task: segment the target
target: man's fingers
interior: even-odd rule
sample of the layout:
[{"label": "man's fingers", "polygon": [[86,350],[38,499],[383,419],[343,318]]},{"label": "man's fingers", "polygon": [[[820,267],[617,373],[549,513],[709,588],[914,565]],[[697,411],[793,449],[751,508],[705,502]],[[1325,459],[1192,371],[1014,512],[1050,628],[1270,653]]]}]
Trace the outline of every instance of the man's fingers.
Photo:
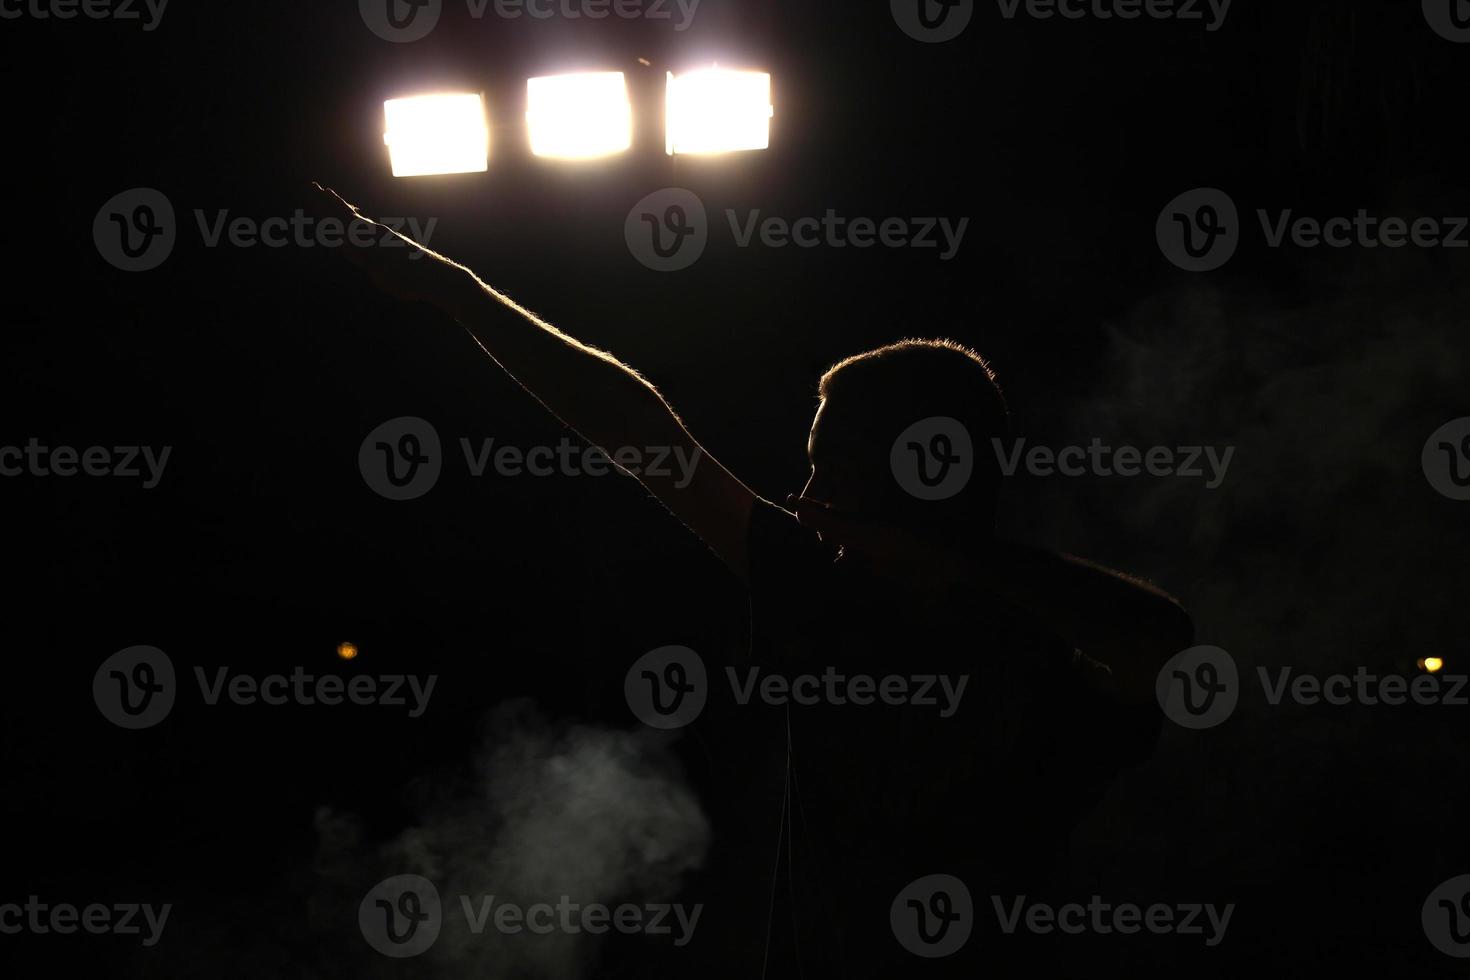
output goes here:
[{"label": "man's fingers", "polygon": [[316,200],[329,205],[335,217],[344,218],[347,226],[340,251],[346,259],[367,273],[377,287],[399,299],[432,302],[445,282],[443,267],[465,269],[392,227],[368,217],[333,189],[313,180],[312,185],[322,195]]},{"label": "man's fingers", "polygon": [[336,201],[339,206],[356,218],[364,220],[372,220],[365,217],[356,206],[345,200],[335,189],[323,185],[313,179],[312,184],[315,188]]},{"label": "man's fingers", "polygon": [[[316,213],[318,220],[329,217],[343,220],[348,227],[348,233],[344,236],[342,248],[336,250],[356,266],[370,270],[377,264],[373,246],[381,241],[386,228],[363,214],[359,208],[345,199],[334,189],[314,180],[311,185],[322,195],[315,199],[323,205]],[[352,233],[354,221],[364,223],[373,228],[373,234],[366,240],[361,240]]]},{"label": "man's fingers", "polygon": [[397,238],[410,250],[409,255],[421,250],[431,257],[444,258],[437,253],[398,230],[363,214],[357,206],[349,202],[333,189],[313,180],[313,186],[331,199],[354,220],[359,220],[372,226],[375,230],[371,246],[353,241],[353,236],[347,235],[348,243],[354,247],[347,249],[349,254],[365,251],[371,247],[381,246],[383,238],[390,235]]},{"label": "man's fingers", "polygon": [[[313,180],[311,185],[324,195],[320,200],[326,203],[332,217],[344,217],[349,226],[354,222],[363,222],[375,228],[374,239],[380,238],[383,232],[391,230],[375,220],[363,214],[357,206],[349,202],[333,189]],[[361,248],[354,240],[354,236],[348,234],[346,238],[348,244]],[[328,215],[322,214],[317,217],[324,217]]]}]

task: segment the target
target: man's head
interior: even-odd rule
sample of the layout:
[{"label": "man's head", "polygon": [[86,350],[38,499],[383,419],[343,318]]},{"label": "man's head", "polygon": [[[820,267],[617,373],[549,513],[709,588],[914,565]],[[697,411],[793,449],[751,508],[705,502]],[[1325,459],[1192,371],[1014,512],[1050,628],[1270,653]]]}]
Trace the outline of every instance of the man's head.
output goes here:
[{"label": "man's head", "polygon": [[[949,340],[906,340],[841,360],[824,374],[819,385],[820,402],[809,440],[812,474],[802,495],[864,518],[895,524],[923,536],[956,543],[972,541],[992,533],[1001,471],[990,448],[992,439],[1007,436],[1009,411],[989,365],[974,351]],[[938,417],[957,421],[968,435],[974,459],[971,475],[961,490],[943,499],[922,499],[906,488],[894,470],[895,441],[915,424]],[[918,465],[930,446],[897,446],[901,458],[911,450]]]}]

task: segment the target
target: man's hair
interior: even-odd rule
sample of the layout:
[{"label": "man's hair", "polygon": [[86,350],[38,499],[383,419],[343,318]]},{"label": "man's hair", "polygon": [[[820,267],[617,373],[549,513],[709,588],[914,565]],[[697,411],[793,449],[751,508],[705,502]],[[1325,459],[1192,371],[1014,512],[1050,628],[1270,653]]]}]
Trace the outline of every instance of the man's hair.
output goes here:
[{"label": "man's hair", "polygon": [[860,374],[882,375],[886,382],[907,388],[906,381],[919,391],[927,391],[937,384],[965,397],[973,396],[981,413],[990,416],[1004,428],[1009,412],[994,371],[978,352],[953,340],[908,338],[840,360],[824,373],[819,384],[819,396],[826,399],[836,385],[846,385],[853,376]]},{"label": "man's hair", "polygon": [[857,422],[874,451],[881,451],[885,471],[892,444],[907,427],[932,416],[956,419],[968,431],[974,456],[974,471],[965,489],[949,500],[920,502],[900,492],[894,499],[895,517],[948,534],[989,533],[992,528],[1001,472],[991,442],[1009,436],[1009,410],[994,371],[983,357],[969,347],[948,339],[906,339],[840,360],[823,374],[817,391],[824,402],[843,406],[842,416]]}]

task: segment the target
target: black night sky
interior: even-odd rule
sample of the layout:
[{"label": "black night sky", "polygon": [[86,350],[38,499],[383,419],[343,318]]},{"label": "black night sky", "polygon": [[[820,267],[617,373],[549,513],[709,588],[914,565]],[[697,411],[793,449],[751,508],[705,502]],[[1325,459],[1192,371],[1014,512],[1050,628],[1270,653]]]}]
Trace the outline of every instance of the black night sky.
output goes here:
[{"label": "black night sky", "polygon": [[[750,650],[744,586],[635,481],[624,477],[471,475],[460,446],[581,444],[438,312],[383,296],[336,248],[209,245],[215,221],[325,214],[319,180],[372,215],[436,219],[430,244],[572,335],[638,368],[725,466],[768,501],[801,491],[818,376],[839,358],[906,337],[949,337],[980,350],[998,373],[1017,433],[1036,445],[1235,446],[1227,479],[1016,475],[1002,492],[1002,536],[1090,558],[1155,582],[1189,607],[1197,642],[1229,650],[1241,673],[1240,704],[1225,724],[1195,732],[1167,721],[1147,761],[1120,776],[1072,834],[1054,900],[1235,904],[1223,942],[1182,935],[1031,935],[1012,956],[989,933],[965,952],[974,975],[1243,977],[1356,967],[1414,977],[1461,976],[1461,961],[1437,949],[1420,914],[1434,889],[1470,870],[1465,831],[1469,705],[1270,702],[1265,675],[1420,675],[1419,659],[1442,658],[1442,692],[1470,663],[1464,632],[1470,504],[1437,490],[1420,459],[1431,433],[1470,413],[1465,226],[1469,45],[1440,37],[1416,2],[1235,0],[1223,20],[1095,16],[1038,16],[977,0],[967,29],[943,44],[908,37],[885,2],[701,0],[686,31],[673,19],[506,18],[447,0],[437,28],[411,44],[376,37],[353,2],[169,3],[158,20],[36,17],[44,0],[0,0],[7,96],[1,447],[170,447],[162,478],[1,476],[8,618],[0,772],[0,903],[172,904],[161,938],[0,931],[0,958],[20,977],[102,968],[117,977],[759,977],[766,907],[707,906],[705,917],[737,924],[685,949],[622,935],[534,958],[450,944],[408,961],[379,956],[357,930],[361,896],[389,873],[541,868],[585,859],[638,863],[609,824],[673,835],[706,825],[685,870],[621,868],[627,891],[700,896],[738,827],[728,762],[742,751],[718,710],[678,734],[649,733],[624,702],[623,675],[648,650],[679,643],[723,664]],[[664,74],[715,62],[772,74],[770,149],[706,158],[663,153]],[[576,70],[623,71],[634,110],[633,148],[609,159],[578,164],[533,157],[525,134],[525,78]],[[395,180],[382,139],[384,99],[439,90],[483,92],[493,131],[487,172]],[[206,704],[194,676],[436,675],[428,707]],[[969,219],[958,248],[740,247],[726,216]],[[165,650],[179,674],[179,700],[160,725],[129,732],[105,719],[89,691],[104,659],[138,644]],[[371,430],[403,415],[430,420],[445,445],[444,471],[431,492],[410,502],[384,499],[365,482],[357,456]],[[665,274],[639,264],[623,236],[634,203],[667,186],[691,189],[709,209],[709,245],[692,268]],[[1161,210],[1191,188],[1221,188],[1238,208],[1239,249],[1222,268],[1194,273],[1172,265],[1155,237]],[[177,242],[159,268],[129,273],[108,264],[92,234],[99,208],[130,188],[156,188],[173,205]],[[1272,222],[1302,218],[1433,218],[1448,240],[1438,246],[1272,247]],[[550,824],[515,817],[548,802],[547,773],[568,771],[592,789],[592,812],[559,810]],[[979,634],[953,637],[954,650],[986,655]],[[949,976],[917,956],[907,976]]]}]

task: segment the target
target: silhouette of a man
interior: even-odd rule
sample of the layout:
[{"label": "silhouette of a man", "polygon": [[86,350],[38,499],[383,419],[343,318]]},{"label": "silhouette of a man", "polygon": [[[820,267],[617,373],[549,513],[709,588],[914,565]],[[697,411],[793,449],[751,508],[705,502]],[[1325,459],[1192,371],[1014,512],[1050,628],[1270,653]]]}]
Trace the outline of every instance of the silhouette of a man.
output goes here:
[{"label": "silhouette of a man", "polygon": [[[928,976],[946,975],[939,960],[920,961],[897,941],[890,905],[908,883],[937,872],[956,876],[973,892],[977,922],[991,913],[989,897],[1035,894],[1074,826],[1119,770],[1148,756],[1162,723],[1153,688],[1161,665],[1194,641],[1191,620],[1178,603],[1152,586],[1087,562],[1005,541],[995,536],[995,509],[1003,475],[988,446],[1008,431],[1007,407],[990,368],[976,353],[947,340],[907,340],[846,359],[824,374],[809,443],[811,479],[783,508],[761,498],[705,451],[653,386],[617,359],[568,336],[485,284],[468,269],[406,239],[408,249],[360,248],[349,252],[390,295],[433,304],[463,325],[495,362],[568,426],[597,447],[666,446],[700,458],[691,475],[640,473],[638,479],[744,581],[751,594],[754,665],[791,677],[815,675],[822,682],[814,703],[779,712],[778,737],[741,745],[747,764],[768,777],[749,791],[748,851],[733,843],[723,861],[755,882],[740,913],[765,976],[900,976],[922,963]],[[931,906],[912,902],[919,942],[942,935],[948,898]],[[968,465],[968,478],[947,489],[948,467]],[[948,969],[972,972],[974,960],[954,957]],[[961,459],[955,446],[966,438],[972,459]]]}]

